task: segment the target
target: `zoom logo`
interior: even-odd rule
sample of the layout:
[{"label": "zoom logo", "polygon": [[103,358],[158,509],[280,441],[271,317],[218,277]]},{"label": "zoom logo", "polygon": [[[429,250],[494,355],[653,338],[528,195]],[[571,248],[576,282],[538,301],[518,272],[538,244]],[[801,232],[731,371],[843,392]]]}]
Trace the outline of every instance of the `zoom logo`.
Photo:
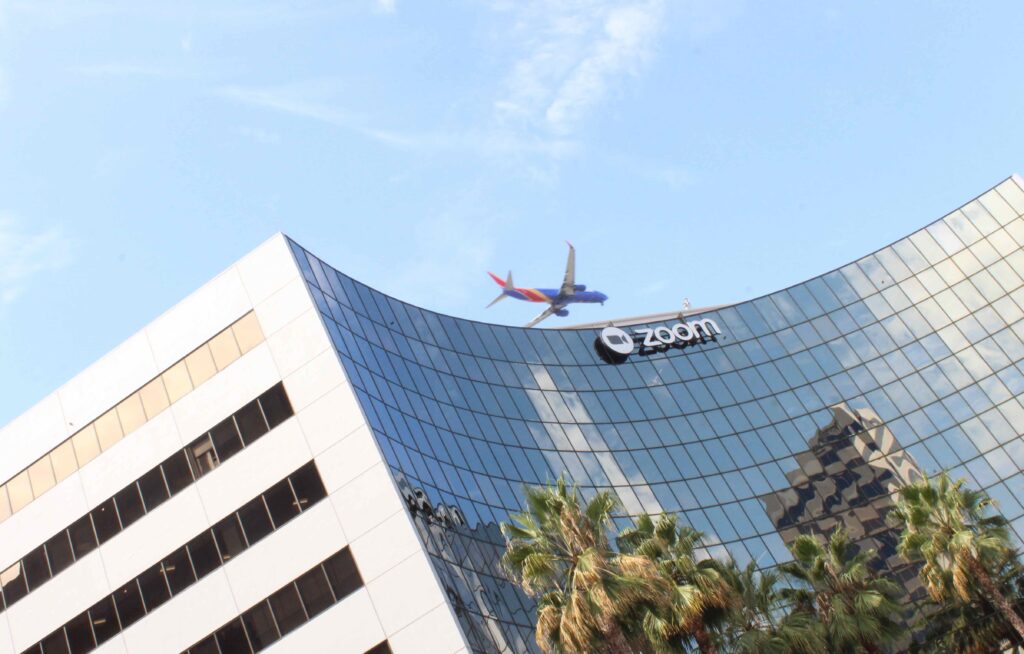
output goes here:
[{"label": "zoom logo", "polygon": [[639,347],[638,354],[647,354],[657,351],[663,351],[671,347],[681,347],[698,342],[702,342],[708,338],[714,340],[722,331],[714,320],[706,318],[687,322],[680,322],[670,326],[661,326],[654,328],[638,328],[631,333],[617,327],[611,326],[604,328],[601,332],[596,343],[598,351],[605,360],[615,363],[621,363]]},{"label": "zoom logo", "polygon": [[635,346],[632,336],[618,327],[611,326],[603,329],[599,337],[601,345],[614,354],[625,357],[632,353]]}]

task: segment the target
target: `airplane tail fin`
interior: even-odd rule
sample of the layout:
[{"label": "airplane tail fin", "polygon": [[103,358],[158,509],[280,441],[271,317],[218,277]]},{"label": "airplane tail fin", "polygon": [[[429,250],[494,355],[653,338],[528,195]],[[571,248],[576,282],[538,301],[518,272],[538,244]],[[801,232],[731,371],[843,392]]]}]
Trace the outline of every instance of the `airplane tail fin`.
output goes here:
[{"label": "airplane tail fin", "polygon": [[489,308],[507,296],[505,292],[506,291],[515,289],[514,288],[511,271],[510,270],[505,281],[493,273],[488,273],[493,280],[498,284],[503,287],[503,292],[490,303],[486,306]]},{"label": "airplane tail fin", "polygon": [[488,272],[489,276],[499,285],[503,287],[506,290],[513,290],[514,288],[511,271],[509,271],[506,280],[503,280],[498,276],[491,272]]}]

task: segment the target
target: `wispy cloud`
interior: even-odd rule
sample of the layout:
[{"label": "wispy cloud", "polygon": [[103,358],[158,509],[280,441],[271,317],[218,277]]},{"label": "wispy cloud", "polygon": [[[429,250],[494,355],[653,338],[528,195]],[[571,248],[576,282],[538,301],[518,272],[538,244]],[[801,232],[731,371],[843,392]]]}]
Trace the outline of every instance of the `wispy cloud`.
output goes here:
[{"label": "wispy cloud", "polygon": [[661,29],[664,7],[663,0],[574,0],[558,3],[537,0],[532,2],[504,2],[495,7],[513,15],[512,32],[518,53],[505,82],[505,93],[494,104],[497,115],[503,120],[514,121],[564,134],[574,130],[595,106],[602,102],[620,76],[637,74],[653,55]]},{"label": "wispy cloud", "polygon": [[377,10],[386,13],[394,13],[396,10],[396,0],[375,0],[374,4]]},{"label": "wispy cloud", "polygon": [[312,119],[350,132],[390,147],[409,150],[474,152],[483,155],[531,156],[538,155],[557,159],[570,155],[577,150],[578,144],[570,139],[545,137],[520,134],[510,130],[469,128],[464,131],[401,131],[374,126],[366,117],[346,111],[327,98],[341,95],[329,80],[315,83],[258,88],[235,86],[222,87],[218,92],[221,96],[234,101],[298,117]]},{"label": "wispy cloud", "polygon": [[24,229],[21,224],[9,215],[0,213],[0,308],[12,302],[20,295],[31,278],[41,272],[63,268],[71,262],[72,242],[59,226],[35,232]]}]

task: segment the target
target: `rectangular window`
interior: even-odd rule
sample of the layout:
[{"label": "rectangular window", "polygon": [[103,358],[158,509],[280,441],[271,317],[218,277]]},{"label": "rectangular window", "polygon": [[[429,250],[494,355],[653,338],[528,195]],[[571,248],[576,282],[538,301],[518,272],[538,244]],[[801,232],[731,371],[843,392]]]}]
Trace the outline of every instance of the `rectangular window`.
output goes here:
[{"label": "rectangular window", "polygon": [[181,547],[163,560],[163,566],[165,575],[172,594],[176,595],[196,581],[196,576],[192,568],[187,551],[185,547]]},{"label": "rectangular window", "polygon": [[179,451],[164,461],[161,465],[171,496],[176,494],[194,481],[194,480],[187,457],[183,451]]},{"label": "rectangular window", "polygon": [[264,601],[251,608],[242,615],[242,620],[253,647],[256,651],[260,651],[279,639],[279,634],[268,604]]},{"label": "rectangular window", "polygon": [[294,584],[289,584],[276,592],[268,598],[274,616],[282,636],[297,628],[307,620],[304,610]]},{"label": "rectangular window", "polygon": [[252,651],[247,640],[245,632],[240,619],[235,619],[220,629],[216,634],[216,638],[222,653],[229,653],[248,654]]},{"label": "rectangular window", "polygon": [[192,390],[193,386],[188,373],[184,360],[177,363],[166,371],[161,375],[171,403],[175,402]]},{"label": "rectangular window", "polygon": [[198,478],[211,471],[219,465],[219,459],[208,434],[206,434],[192,442],[187,449],[191,465],[196,478]]},{"label": "rectangular window", "polygon": [[163,475],[161,468],[159,466],[154,468],[139,478],[138,482],[145,508],[147,512],[151,511],[164,502],[169,496],[168,490]]},{"label": "rectangular window", "polygon": [[304,510],[308,507],[326,497],[326,491],[314,463],[310,462],[290,476],[290,480],[296,496],[299,507]]},{"label": "rectangular window", "polygon": [[147,612],[151,612],[168,600],[170,595],[161,563],[157,563],[149,568],[138,577],[138,580],[143,599]]},{"label": "rectangular window", "polygon": [[121,623],[125,629],[145,615],[145,610],[137,581],[133,579],[116,591],[114,593],[113,597]]},{"label": "rectangular window", "polygon": [[27,588],[21,562],[18,562],[3,571],[0,575],[0,585],[2,585],[5,604],[9,607],[27,594]]},{"label": "rectangular window", "polygon": [[232,456],[243,448],[243,445],[232,417],[228,417],[212,429],[210,433],[216,452],[217,457],[222,461]]},{"label": "rectangular window", "polygon": [[49,455],[53,468],[57,483],[68,477],[78,469],[78,464],[76,460],[72,440],[69,439],[53,450]]},{"label": "rectangular window", "polygon": [[151,419],[167,408],[169,405],[169,400],[161,377],[157,377],[140,390],[139,394],[147,419]]},{"label": "rectangular window", "polygon": [[115,408],[111,410],[95,420],[93,424],[95,428],[101,450],[105,451],[121,440],[123,433]]},{"label": "rectangular window", "polygon": [[69,654],[68,646],[65,634],[63,628],[61,628],[52,633],[43,640],[40,644],[44,654]]},{"label": "rectangular window", "polygon": [[362,580],[349,548],[347,547],[326,561],[323,564],[335,596],[339,601],[362,586]]},{"label": "rectangular window", "polygon": [[265,499],[276,529],[279,528],[300,512],[299,507],[287,479],[276,484],[263,495]]},{"label": "rectangular window", "polygon": [[104,643],[120,631],[118,620],[111,597],[107,596],[91,607],[88,612],[96,639],[97,645]]},{"label": "rectangular window", "polygon": [[102,503],[90,512],[96,532],[97,539],[100,544],[103,544],[115,535],[121,530],[121,526],[116,511],[113,499],[111,498]]},{"label": "rectangular window", "polygon": [[317,566],[298,579],[296,583],[303,604],[310,619],[334,604],[335,600],[325,574],[321,566]]},{"label": "rectangular window", "polygon": [[259,399],[265,416],[270,428],[274,428],[293,414],[293,410],[291,406],[282,384],[279,383],[259,397]]},{"label": "rectangular window", "polygon": [[218,370],[222,370],[233,362],[238,359],[241,353],[232,333],[232,329],[227,329],[211,339],[209,343],[211,352],[215,364]]},{"label": "rectangular window", "polygon": [[85,515],[72,524],[68,529],[71,539],[72,548],[77,561],[98,546],[93,526],[90,515]]},{"label": "rectangular window", "polygon": [[216,524],[212,529],[221,558],[226,562],[230,559],[243,551],[247,546],[238,521],[237,515],[233,513]]},{"label": "rectangular window", "polygon": [[89,426],[75,434],[72,438],[73,449],[79,466],[83,466],[94,458],[99,454],[100,450],[94,427],[91,423]]},{"label": "rectangular window", "polygon": [[45,546],[52,574],[55,576],[74,562],[69,535],[67,530],[63,530],[46,542]]},{"label": "rectangular window", "polygon": [[221,565],[221,562],[213,536],[210,531],[205,531],[188,543],[187,547],[197,577],[202,578]]},{"label": "rectangular window", "polygon": [[250,547],[274,530],[262,497],[257,497],[242,507],[238,512],[247,539]]},{"label": "rectangular window", "polygon": [[140,493],[136,484],[132,483],[117,493],[114,498],[118,513],[123,527],[126,527],[139,519],[145,514],[145,510]]},{"label": "rectangular window", "polygon": [[269,431],[257,400],[254,400],[235,413],[235,418],[243,440],[247,446]]},{"label": "rectangular window", "polygon": [[214,375],[217,371],[211,354],[207,345],[204,345],[185,357],[185,363],[192,381],[195,386],[199,386]]},{"label": "rectangular window", "polygon": [[71,654],[83,654],[90,651],[95,648],[95,641],[93,637],[91,624],[87,612],[84,612],[69,622],[65,627],[66,632]]},{"label": "rectangular window", "polygon": [[51,578],[50,570],[46,556],[44,546],[40,545],[21,560],[23,564],[29,591],[34,590]]}]

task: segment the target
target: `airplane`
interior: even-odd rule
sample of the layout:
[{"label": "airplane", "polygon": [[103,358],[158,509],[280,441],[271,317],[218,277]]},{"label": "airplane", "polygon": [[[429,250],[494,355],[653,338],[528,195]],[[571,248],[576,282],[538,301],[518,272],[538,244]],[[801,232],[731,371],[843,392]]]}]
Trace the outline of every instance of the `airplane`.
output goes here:
[{"label": "airplane", "polygon": [[557,289],[531,288],[518,288],[514,286],[510,270],[505,280],[491,272],[487,273],[504,290],[486,307],[488,308],[507,297],[533,302],[547,302],[550,306],[538,316],[525,325],[526,328],[532,327],[552,315],[567,316],[569,312],[567,306],[574,303],[604,303],[609,297],[598,291],[587,291],[585,285],[575,283],[575,251],[573,245],[567,241],[569,251],[565,274],[561,287]]}]

